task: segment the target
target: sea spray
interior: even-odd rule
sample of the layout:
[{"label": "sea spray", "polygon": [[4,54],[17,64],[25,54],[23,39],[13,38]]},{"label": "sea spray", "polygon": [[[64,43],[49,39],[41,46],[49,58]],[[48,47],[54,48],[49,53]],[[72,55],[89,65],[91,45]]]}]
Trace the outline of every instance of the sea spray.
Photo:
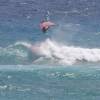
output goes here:
[{"label": "sea spray", "polygon": [[63,64],[69,64],[71,65],[81,61],[93,62],[97,62],[100,61],[100,49],[96,48],[91,49],[87,48],[77,47],[64,45],[56,42],[52,40],[48,39],[45,39],[47,40],[37,45],[38,50],[34,52],[41,56],[44,56],[44,58],[48,58],[52,60],[54,60],[58,63]]}]

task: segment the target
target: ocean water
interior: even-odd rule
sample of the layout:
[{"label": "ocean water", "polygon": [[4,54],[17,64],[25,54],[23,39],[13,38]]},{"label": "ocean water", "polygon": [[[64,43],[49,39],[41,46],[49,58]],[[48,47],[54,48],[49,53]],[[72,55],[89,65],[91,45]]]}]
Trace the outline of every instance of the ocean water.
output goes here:
[{"label": "ocean water", "polygon": [[[100,42],[100,17],[99,19],[100,13],[100,0],[16,0],[0,0],[0,100],[99,100],[100,98]],[[47,33],[42,33],[39,26],[40,21],[47,18],[56,24],[56,26],[50,28]]]}]

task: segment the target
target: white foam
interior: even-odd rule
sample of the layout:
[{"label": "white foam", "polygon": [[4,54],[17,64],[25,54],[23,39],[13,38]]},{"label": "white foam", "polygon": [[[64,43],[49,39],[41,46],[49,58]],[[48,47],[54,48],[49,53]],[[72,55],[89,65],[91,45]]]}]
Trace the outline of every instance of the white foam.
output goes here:
[{"label": "white foam", "polygon": [[37,45],[33,46],[34,48],[38,48],[34,50],[36,51],[33,50],[33,52],[34,52],[38,55],[43,56],[47,58],[49,58],[57,61],[58,63],[63,64],[67,64],[71,65],[79,61],[84,61],[82,60],[89,62],[96,62],[100,61],[100,49],[96,48],[91,49],[87,48],[83,48],[79,47],[69,46],[58,43],[49,39],[47,39],[47,40]]}]

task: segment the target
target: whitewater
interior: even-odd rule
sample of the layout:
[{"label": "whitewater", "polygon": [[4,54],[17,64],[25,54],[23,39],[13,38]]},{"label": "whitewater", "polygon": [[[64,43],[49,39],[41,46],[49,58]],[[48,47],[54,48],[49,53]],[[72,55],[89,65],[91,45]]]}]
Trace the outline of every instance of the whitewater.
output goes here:
[{"label": "whitewater", "polygon": [[[3,59],[3,57],[8,59],[9,62],[9,58],[12,58],[12,60],[15,56],[15,60],[18,62],[17,60],[21,60],[23,65],[24,64],[25,64],[24,62],[28,61],[28,64],[46,64],[44,63],[50,64],[67,65],[71,65],[79,63],[88,62],[100,62],[100,49],[98,48],[85,48],[77,46],[72,46],[65,44],[62,43],[49,38],[41,42],[34,43],[34,44],[26,42],[17,42],[14,44],[4,48],[0,48],[0,55]],[[33,57],[30,60],[30,53]],[[36,59],[33,59],[34,58]]]},{"label": "whitewater", "polygon": [[96,48],[91,49],[87,48],[76,47],[74,46],[69,46],[58,43],[49,39],[46,40],[46,41],[36,45],[34,48],[34,46],[32,47],[31,48],[33,52],[37,54],[46,58],[51,58],[49,59],[54,60],[60,64],[66,64],[71,65],[81,61],[93,62],[97,62],[100,61],[100,49]]}]

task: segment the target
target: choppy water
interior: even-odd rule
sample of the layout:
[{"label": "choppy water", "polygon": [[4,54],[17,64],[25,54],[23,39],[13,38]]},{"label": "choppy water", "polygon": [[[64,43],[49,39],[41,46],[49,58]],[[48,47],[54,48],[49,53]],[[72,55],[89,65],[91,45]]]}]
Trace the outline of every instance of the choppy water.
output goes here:
[{"label": "choppy water", "polygon": [[[100,14],[100,1],[98,0],[68,0],[26,0],[0,0],[0,99],[3,100],[67,100],[65,99],[72,100],[100,100],[100,92],[99,87],[100,81],[100,68],[99,70],[100,62],[100,22],[99,18]],[[39,27],[39,22],[47,16],[47,12],[49,12],[49,19],[56,23],[56,26],[48,30],[47,34],[42,33]]]},{"label": "choppy water", "polygon": [[100,68],[91,64],[87,64],[89,65],[81,66],[75,66],[69,67],[71,66],[64,67],[60,66],[58,67],[52,66],[48,66],[48,69],[47,66],[38,66],[34,65],[30,66],[0,66],[3,68],[0,68],[0,98],[3,100],[44,100],[62,100],[60,99],[67,100],[65,99],[72,100],[98,100],[100,97],[100,88],[99,90],[100,84]]}]

